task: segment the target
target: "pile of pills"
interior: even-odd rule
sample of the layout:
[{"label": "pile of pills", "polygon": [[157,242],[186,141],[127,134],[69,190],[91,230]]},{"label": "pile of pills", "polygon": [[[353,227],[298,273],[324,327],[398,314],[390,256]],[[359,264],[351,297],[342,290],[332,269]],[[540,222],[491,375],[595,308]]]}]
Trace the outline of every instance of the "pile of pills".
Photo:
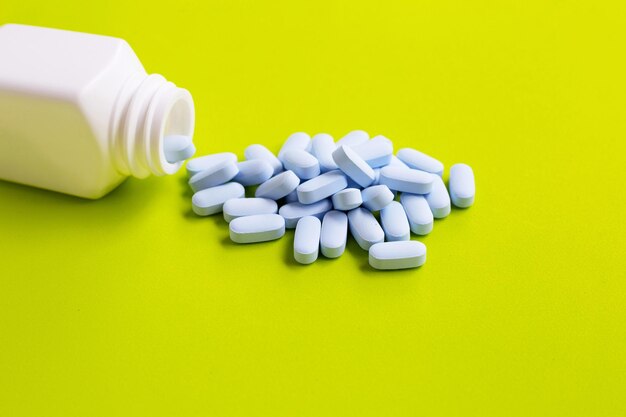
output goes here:
[{"label": "pile of pills", "polygon": [[[298,263],[311,264],[318,258],[319,250],[327,258],[337,258],[344,253],[349,231],[361,248],[369,252],[369,264],[376,269],[401,269],[422,266],[426,259],[426,248],[423,243],[410,240],[410,234],[425,235],[432,231],[434,218],[445,218],[450,212],[452,204],[465,209],[473,204],[475,192],[474,176],[471,168],[463,163],[454,165],[450,168],[448,189],[442,179],[444,167],[441,162],[414,149],[400,149],[395,156],[392,141],[381,135],[370,138],[365,131],[355,130],[335,142],[329,134],[319,134],[311,138],[307,133],[293,133],[284,143],[277,156],[261,144],[250,145],[244,150],[245,161],[239,161],[234,153],[226,152],[198,157],[188,161],[189,185],[193,191],[192,208],[197,215],[206,216],[221,212],[229,225],[231,241],[241,244],[268,241],[283,237],[286,228],[295,228],[294,257]],[[167,160],[182,160],[191,151],[186,143],[171,143],[166,152]],[[253,198],[245,198],[245,187],[257,186]]]}]

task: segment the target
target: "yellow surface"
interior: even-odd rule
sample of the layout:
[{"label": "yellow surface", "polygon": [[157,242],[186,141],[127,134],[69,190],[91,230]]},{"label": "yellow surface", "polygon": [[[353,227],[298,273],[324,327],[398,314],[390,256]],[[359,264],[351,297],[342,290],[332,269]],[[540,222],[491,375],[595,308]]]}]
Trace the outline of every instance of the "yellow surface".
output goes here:
[{"label": "yellow surface", "polygon": [[392,138],[396,147],[414,146],[450,164],[463,161],[474,167],[478,192],[475,206],[436,223],[433,234],[421,240],[428,246],[428,263],[418,270],[378,274],[368,268],[366,254],[351,241],[344,257],[301,268],[291,260],[293,232],[277,242],[252,246],[233,246],[221,216],[200,219],[192,215],[183,176],[129,181],[105,199],[93,203],[0,181],[0,416],[574,416],[626,416],[626,250],[624,164],[624,46],[625,2],[495,1],[347,2],[119,1],[1,2],[0,22],[25,23],[114,35],[128,39],[149,71],[161,73],[193,93],[197,107],[197,143],[200,153],[231,150],[241,154],[246,144],[261,142],[276,150],[291,131],[328,132],[337,137],[356,127]]}]

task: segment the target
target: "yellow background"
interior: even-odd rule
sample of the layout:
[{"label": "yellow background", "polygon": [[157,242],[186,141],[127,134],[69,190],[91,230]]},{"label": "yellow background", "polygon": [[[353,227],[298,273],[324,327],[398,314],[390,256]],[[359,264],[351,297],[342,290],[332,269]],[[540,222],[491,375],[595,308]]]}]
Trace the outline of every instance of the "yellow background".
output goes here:
[{"label": "yellow background", "polygon": [[419,270],[378,274],[367,267],[367,255],[352,242],[343,257],[303,267],[292,262],[292,231],[279,241],[251,246],[234,246],[222,217],[198,218],[192,215],[183,172],[173,177],[128,181],[109,196],[95,203],[0,181],[0,416],[492,416],[626,416],[626,265],[624,159],[624,50],[626,10],[624,1],[519,1],[305,2],[177,1],[37,2],[1,0],[0,23],[24,23],[120,36],[130,42],[149,72],[158,72],[192,92],[197,108],[196,142],[200,153],[235,150],[240,156],[247,144],[261,142],[276,150],[292,131],[329,132],[337,138],[355,128],[390,137],[397,148],[415,146],[450,165],[463,161],[474,167],[478,192],[475,206],[436,223],[432,234],[421,240],[428,246],[428,262]]}]

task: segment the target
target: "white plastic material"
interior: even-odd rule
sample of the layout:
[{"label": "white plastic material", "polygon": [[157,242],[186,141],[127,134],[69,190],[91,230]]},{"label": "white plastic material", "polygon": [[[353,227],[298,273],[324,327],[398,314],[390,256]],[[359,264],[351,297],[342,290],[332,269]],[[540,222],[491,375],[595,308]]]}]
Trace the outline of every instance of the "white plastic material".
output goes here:
[{"label": "white plastic material", "polygon": [[0,27],[0,179],[6,180],[92,199],[105,195],[129,176],[144,178],[150,175],[174,174],[181,166],[182,162],[171,163],[166,160],[164,149],[164,137],[171,135],[194,136],[194,106],[191,94],[156,74],[148,75],[130,46],[124,40],[110,37],[29,26],[8,24]]}]

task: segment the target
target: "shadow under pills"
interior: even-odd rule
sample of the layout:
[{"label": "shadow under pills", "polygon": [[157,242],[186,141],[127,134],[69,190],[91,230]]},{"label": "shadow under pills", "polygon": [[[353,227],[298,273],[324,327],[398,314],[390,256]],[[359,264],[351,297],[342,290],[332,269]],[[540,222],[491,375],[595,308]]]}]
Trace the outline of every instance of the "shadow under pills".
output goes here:
[{"label": "shadow under pills", "polygon": [[57,229],[68,231],[79,229],[115,229],[124,224],[132,221],[151,207],[151,202],[160,190],[159,178],[149,178],[141,180],[129,178],[107,195],[97,200],[90,200],[32,187],[4,181],[0,181],[0,214],[5,217],[10,216],[11,224],[16,230],[28,223],[28,228],[40,227],[47,232]]}]

